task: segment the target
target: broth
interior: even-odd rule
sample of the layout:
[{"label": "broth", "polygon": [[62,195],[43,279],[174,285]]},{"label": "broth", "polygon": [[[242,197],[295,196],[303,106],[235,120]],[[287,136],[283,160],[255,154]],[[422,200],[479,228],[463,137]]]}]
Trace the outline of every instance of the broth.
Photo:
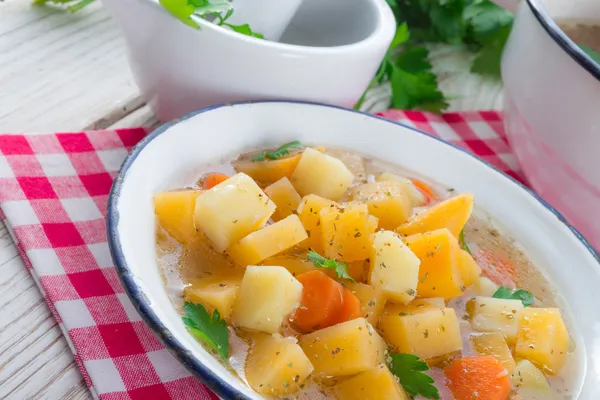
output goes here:
[{"label": "broth", "polygon": [[562,30],[577,44],[586,46],[596,52],[600,54],[600,21],[588,21],[566,20],[560,20],[556,22]]},{"label": "broth", "polygon": [[[537,307],[562,307],[559,297],[551,284],[540,270],[534,266],[518,243],[511,239],[504,229],[480,210],[476,209],[464,228],[465,238],[474,259],[482,268],[486,276],[503,286],[527,290],[535,296]],[[184,301],[183,289],[196,279],[210,277],[216,274],[239,278],[243,276],[245,267],[238,265],[227,255],[215,252],[206,238],[201,236],[186,245],[178,244],[157,222],[157,257],[167,290],[175,306],[181,314]],[[341,160],[355,176],[354,185],[375,181],[374,177],[384,172],[390,172],[401,176],[414,177],[419,175],[393,165],[342,150],[327,149],[327,153]],[[539,397],[511,392],[510,400],[570,399],[574,383],[581,374],[579,363],[574,351],[575,347],[571,339],[569,353],[561,373],[555,376],[548,376],[552,392]],[[250,344],[257,333],[243,329],[230,327],[230,357],[228,366],[246,383],[244,367]],[[463,295],[449,300],[446,306],[454,309],[459,319],[463,345],[461,356],[478,355],[471,341],[472,330],[468,314],[469,301],[477,294],[472,286],[466,290]],[[304,383],[301,389],[295,393],[273,398],[287,399],[335,399],[332,386],[345,378],[315,378],[311,376]],[[448,354],[433,361],[429,373],[435,380],[441,399],[450,400],[454,398],[448,387],[442,368],[455,358],[457,354]],[[424,180],[435,190],[439,201],[455,196],[455,190]],[[514,269],[511,280],[502,280],[502,263],[513,265]],[[295,336],[300,335],[288,323],[284,323],[281,332],[285,336]],[[229,163],[218,167],[219,171],[231,174],[236,173]],[[306,250],[294,248],[283,253],[306,256]],[[275,265],[267,260],[261,265]],[[276,259],[280,254],[270,258]]]}]

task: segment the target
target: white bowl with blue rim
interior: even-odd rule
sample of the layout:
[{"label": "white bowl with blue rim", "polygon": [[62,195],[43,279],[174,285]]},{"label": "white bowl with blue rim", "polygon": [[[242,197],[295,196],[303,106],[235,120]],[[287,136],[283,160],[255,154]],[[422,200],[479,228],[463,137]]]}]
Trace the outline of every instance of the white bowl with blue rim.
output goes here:
[{"label": "white bowl with blue rim", "polygon": [[474,193],[477,206],[502,224],[524,247],[528,256],[555,285],[567,305],[565,312],[568,325],[577,345],[580,371],[570,393],[589,400],[600,398],[600,314],[597,309],[600,299],[600,257],[586,240],[554,209],[522,185],[466,151],[410,127],[372,115],[328,105],[297,102],[273,101],[269,102],[248,102],[215,106],[189,114],[152,132],[135,147],[123,163],[110,195],[107,216],[108,237],[113,259],[125,290],[145,321],[175,356],[210,388],[224,399],[262,399],[209,353],[187,332],[181,319],[170,301],[161,277],[155,256],[155,220],[152,197],[157,192],[188,185],[203,172],[203,168],[236,158],[240,153],[296,140],[306,144],[330,146],[353,151],[407,168],[458,191]]}]

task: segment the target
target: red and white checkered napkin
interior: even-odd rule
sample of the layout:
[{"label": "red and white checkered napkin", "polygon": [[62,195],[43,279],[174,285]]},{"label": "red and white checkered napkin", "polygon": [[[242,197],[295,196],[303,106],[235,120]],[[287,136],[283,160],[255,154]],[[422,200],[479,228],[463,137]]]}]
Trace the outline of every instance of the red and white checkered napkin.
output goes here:
[{"label": "red and white checkered napkin", "polygon": [[[127,153],[147,132],[141,128],[110,131],[100,131],[29,136],[23,135],[0,135],[0,213],[16,241],[21,254],[70,344],[76,360],[90,389],[99,399],[152,399],[218,399],[173,358],[139,317],[120,284],[109,253],[105,228],[105,213],[110,187],[120,165]],[[452,113],[440,116],[426,113],[391,110],[380,115],[409,124],[473,151],[500,169],[518,178],[516,162],[507,145],[500,114],[493,112]]]}]

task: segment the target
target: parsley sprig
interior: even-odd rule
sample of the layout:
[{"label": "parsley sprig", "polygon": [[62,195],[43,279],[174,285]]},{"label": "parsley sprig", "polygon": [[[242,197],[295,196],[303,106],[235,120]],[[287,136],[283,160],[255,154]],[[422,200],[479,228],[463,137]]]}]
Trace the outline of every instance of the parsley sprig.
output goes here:
[{"label": "parsley sprig", "polygon": [[324,268],[333,270],[339,278],[343,279],[347,279],[354,282],[354,279],[349,275],[348,268],[348,264],[344,262],[333,260],[327,259],[311,249],[308,253],[308,260],[312,262],[315,267],[320,268]]},{"label": "parsley sprig", "polygon": [[461,230],[460,234],[459,235],[459,243],[461,248],[467,252],[472,255],[472,253],[465,240],[464,234],[464,230]]},{"label": "parsley sprig", "polygon": [[502,299],[521,300],[524,306],[527,307],[531,306],[535,303],[535,299],[532,293],[521,289],[517,290],[513,290],[505,287],[499,287],[492,297]]},{"label": "parsley sprig", "polygon": [[292,141],[281,146],[273,151],[266,151],[260,154],[256,155],[252,157],[252,161],[276,160],[285,156],[289,155],[291,149],[298,149],[304,147],[302,143],[298,141]]},{"label": "parsley sprig", "polygon": [[414,355],[396,353],[398,354],[390,354],[391,360],[390,371],[399,378],[400,383],[408,394],[414,397],[419,395],[425,398],[439,400],[439,393],[437,388],[433,385],[434,379],[423,372],[429,370],[428,365],[418,357]]},{"label": "parsley sprig", "polygon": [[229,357],[229,332],[226,321],[220,318],[218,310],[214,311],[211,316],[205,308],[200,304],[185,302],[184,309],[185,316],[182,317],[184,323],[189,332],[212,348],[226,361]]}]

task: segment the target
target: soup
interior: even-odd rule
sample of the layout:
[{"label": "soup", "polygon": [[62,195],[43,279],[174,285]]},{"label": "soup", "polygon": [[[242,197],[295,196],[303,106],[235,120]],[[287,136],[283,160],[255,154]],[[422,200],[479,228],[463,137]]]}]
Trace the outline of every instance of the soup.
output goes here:
[{"label": "soup", "polygon": [[600,54],[600,21],[591,22],[589,21],[563,20],[557,22],[560,27],[573,41],[579,45],[582,45]]},{"label": "soup", "polygon": [[553,287],[503,228],[473,207],[474,197],[418,178],[415,173],[354,153],[292,142],[278,148],[242,155],[230,164],[217,167],[222,173],[208,172],[192,187],[155,194],[157,258],[171,299],[181,314],[188,331],[256,392],[274,399],[332,399],[345,400],[431,398],[466,400],[571,399],[570,391],[580,374],[573,345]]}]

